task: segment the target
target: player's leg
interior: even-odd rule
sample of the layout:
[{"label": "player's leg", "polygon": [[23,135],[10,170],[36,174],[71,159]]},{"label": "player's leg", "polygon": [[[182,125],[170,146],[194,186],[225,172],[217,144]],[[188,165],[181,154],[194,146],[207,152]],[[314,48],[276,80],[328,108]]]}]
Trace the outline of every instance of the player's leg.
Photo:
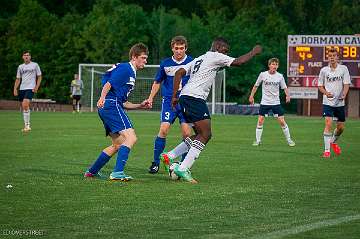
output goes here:
[{"label": "player's leg", "polygon": [[77,112],[76,111],[76,105],[77,103],[76,96],[73,95],[72,106],[73,104],[73,113]]},{"label": "player's leg", "polygon": [[323,134],[324,144],[324,148],[323,157],[325,158],[329,158],[330,156],[330,147],[332,135],[331,129],[332,131],[332,123],[334,115],[334,111],[333,107],[327,105],[323,105],[323,115],[325,118],[325,125]]},{"label": "player's leg", "polygon": [[23,116],[24,124],[24,129],[21,131],[25,132],[29,132],[31,130],[30,125],[30,103],[33,96],[33,94],[32,90],[25,90],[20,92],[22,100],[21,104]]},{"label": "player's leg", "polygon": [[137,137],[133,128],[129,128],[120,132],[120,136],[121,134],[124,138],[123,142],[120,146],[118,150],[117,161],[116,159],[116,164],[113,171],[110,176],[111,181],[112,180],[116,180],[127,181],[134,179],[132,177],[125,174],[124,172],[125,166],[127,162],[131,148],[134,146],[137,141]]},{"label": "player's leg", "polygon": [[265,119],[264,115],[260,115],[259,113],[256,129],[256,141],[253,142],[253,146],[259,146],[261,143],[261,139],[263,130],[263,126]]},{"label": "player's leg", "polygon": [[340,155],[341,153],[341,149],[339,145],[338,146],[337,141],[342,133],[343,133],[345,126],[345,107],[337,107],[333,110],[335,110],[334,115],[337,119],[336,127],[333,132],[330,142],[331,147],[336,155]]},{"label": "player's leg", "polygon": [[78,112],[81,112],[81,105],[82,107],[81,102],[81,95],[79,95],[78,98],[77,102]]},{"label": "player's leg", "polygon": [[281,127],[284,134],[286,140],[289,146],[291,147],[295,146],[295,142],[291,139],[290,131],[288,126],[285,120],[284,116],[279,116],[277,119]]},{"label": "player's leg", "polygon": [[109,146],[103,150],[100,154],[97,159],[84,175],[86,177],[100,177],[102,176],[98,173],[104,165],[108,162],[115,153],[117,153],[120,146],[124,141],[125,140],[123,136],[117,133],[113,134],[113,133],[108,134],[110,135],[112,141],[112,145]]}]

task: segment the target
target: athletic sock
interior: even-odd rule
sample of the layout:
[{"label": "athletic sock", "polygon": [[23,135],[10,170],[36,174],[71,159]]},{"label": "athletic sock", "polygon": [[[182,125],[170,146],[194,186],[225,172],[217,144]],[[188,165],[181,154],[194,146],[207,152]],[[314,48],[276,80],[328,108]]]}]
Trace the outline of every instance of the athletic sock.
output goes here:
[{"label": "athletic sock", "polygon": [[194,163],[195,161],[199,156],[199,155],[206,145],[197,140],[193,140],[192,144],[184,160],[179,167],[180,170],[190,169]]},{"label": "athletic sock", "polygon": [[341,134],[337,134],[337,129],[335,128],[332,135],[330,143],[331,142],[332,143],[336,143],[336,142],[339,138]]},{"label": "athletic sock", "polygon": [[330,150],[330,142],[332,135],[333,134],[329,133],[324,132],[323,137],[324,135],[324,150],[325,152],[329,152]]},{"label": "athletic sock", "polygon": [[[184,157],[185,155],[189,150],[191,146],[192,142],[192,140],[188,137],[187,137],[178,145],[172,150],[168,152],[168,154],[172,159],[179,157],[181,154]],[[182,162],[185,159],[183,158]]]},{"label": "athletic sock", "polygon": [[157,136],[154,143],[154,157],[153,162],[157,164],[158,166],[160,163],[160,155],[164,150],[166,143],[166,138],[162,138],[158,136]]},{"label": "athletic sock", "polygon": [[128,159],[129,151],[130,153],[130,148],[124,145],[121,145],[118,151],[117,159],[116,164],[113,171],[116,172],[124,171],[125,166]]},{"label": "athletic sock", "polygon": [[291,139],[290,132],[287,124],[286,123],[284,127],[282,127],[282,130],[287,141],[290,141]]},{"label": "athletic sock", "polygon": [[76,104],[73,104],[73,111],[76,111]]},{"label": "athletic sock", "polygon": [[25,127],[30,127],[30,109],[26,110],[23,110],[23,115],[24,123]]},{"label": "athletic sock", "polygon": [[261,139],[263,130],[263,126],[261,125],[262,126],[257,125],[256,130],[256,140],[257,142],[261,142]]},{"label": "athletic sock", "polygon": [[110,160],[111,156],[107,155],[106,153],[102,151],[98,158],[90,168],[89,171],[90,173],[94,174],[98,173],[103,166]]}]

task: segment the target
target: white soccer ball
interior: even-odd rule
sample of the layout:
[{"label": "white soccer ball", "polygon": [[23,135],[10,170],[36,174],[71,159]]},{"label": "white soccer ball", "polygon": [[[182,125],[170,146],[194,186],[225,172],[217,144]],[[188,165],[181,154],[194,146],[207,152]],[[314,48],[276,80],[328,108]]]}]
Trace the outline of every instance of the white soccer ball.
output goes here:
[{"label": "white soccer ball", "polygon": [[176,165],[180,165],[180,164],[179,162],[176,162],[172,163],[169,167],[169,177],[173,180],[178,180],[181,178],[175,174],[174,169]]}]

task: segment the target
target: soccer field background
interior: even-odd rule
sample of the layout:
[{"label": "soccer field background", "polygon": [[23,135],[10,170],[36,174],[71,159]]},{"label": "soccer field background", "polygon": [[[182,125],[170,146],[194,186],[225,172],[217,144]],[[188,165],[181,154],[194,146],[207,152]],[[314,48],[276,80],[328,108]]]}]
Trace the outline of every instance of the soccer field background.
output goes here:
[{"label": "soccer field background", "polygon": [[[347,119],[345,132],[338,142],[343,150],[342,155],[325,160],[320,157],[323,149],[323,119],[285,116],[296,146],[292,148],[287,146],[280,127],[275,119],[267,118],[264,125],[263,144],[259,147],[251,146],[255,136],[256,116],[212,116],[213,137],[194,165],[192,171],[199,184],[195,185],[180,181],[171,181],[161,167],[160,174],[152,175],[146,172],[152,160],[153,142],[159,127],[159,114],[148,112],[129,112],[138,137],[138,142],[131,152],[125,171],[136,179],[129,182],[112,182],[105,180],[83,179],[83,173],[111,141],[104,137],[103,127],[96,113],[73,114],[69,113],[32,112],[31,117],[32,131],[25,135],[21,131],[23,124],[20,112],[0,111],[0,160],[2,167],[0,171],[0,238],[25,238],[15,234],[28,230],[40,231],[40,238],[247,238],[251,239],[284,238],[360,238],[360,121]],[[180,130],[176,123],[167,139],[167,150],[179,143]],[[115,163],[115,156],[101,172],[109,176]]]}]

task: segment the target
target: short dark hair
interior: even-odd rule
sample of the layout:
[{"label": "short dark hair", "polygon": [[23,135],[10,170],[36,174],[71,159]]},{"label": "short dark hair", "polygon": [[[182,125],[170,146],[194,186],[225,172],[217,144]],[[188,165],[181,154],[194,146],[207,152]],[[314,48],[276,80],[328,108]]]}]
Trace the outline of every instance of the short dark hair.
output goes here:
[{"label": "short dark hair", "polygon": [[133,56],[135,57],[139,56],[144,53],[144,54],[148,55],[149,53],[148,49],[146,45],[142,43],[138,43],[134,45],[130,48],[129,55],[129,59],[131,60]]},{"label": "short dark hair", "polygon": [[219,46],[223,46],[224,45],[229,46],[229,42],[224,38],[222,37],[218,37],[214,39],[212,43],[211,50],[212,51],[216,51],[221,47]]},{"label": "short dark hair", "polygon": [[176,44],[185,44],[186,49],[188,44],[187,41],[187,40],[184,36],[180,35],[178,36],[176,36],[172,38],[171,43],[171,48]]},{"label": "short dark hair", "polygon": [[336,48],[335,47],[331,47],[328,52],[331,53],[329,52],[334,53],[336,53],[338,56],[338,52]]},{"label": "short dark hair", "polygon": [[22,55],[27,54],[27,53],[31,55],[31,54],[30,50],[24,50],[22,54]]}]

